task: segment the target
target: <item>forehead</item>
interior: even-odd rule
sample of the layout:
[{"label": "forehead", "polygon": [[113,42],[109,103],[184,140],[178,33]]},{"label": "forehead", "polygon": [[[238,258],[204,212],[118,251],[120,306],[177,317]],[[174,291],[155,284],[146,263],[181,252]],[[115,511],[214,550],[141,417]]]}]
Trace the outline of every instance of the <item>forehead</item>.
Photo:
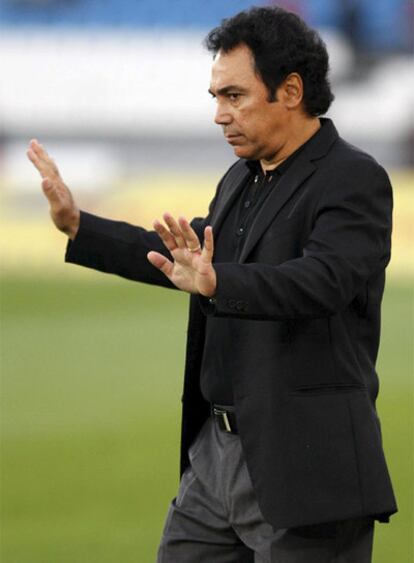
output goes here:
[{"label": "forehead", "polygon": [[226,53],[219,51],[216,56],[213,62],[211,72],[211,90],[215,91],[230,85],[238,85],[245,88],[256,87],[260,84],[263,85],[263,83],[255,72],[254,61],[253,56],[249,48],[245,45],[240,45]]}]

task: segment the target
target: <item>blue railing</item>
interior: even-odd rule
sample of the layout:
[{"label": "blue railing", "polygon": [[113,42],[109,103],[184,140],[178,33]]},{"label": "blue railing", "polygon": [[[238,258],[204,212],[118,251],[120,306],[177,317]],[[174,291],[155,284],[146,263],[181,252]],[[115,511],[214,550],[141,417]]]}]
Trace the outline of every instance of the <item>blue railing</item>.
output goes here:
[{"label": "blue railing", "polygon": [[356,48],[382,51],[403,50],[408,51],[412,48],[413,26],[413,3],[409,0],[281,0],[277,1],[227,0],[0,0],[0,26],[28,26],[115,27],[121,26],[147,28],[210,28],[218,24],[220,20],[252,5],[278,4],[297,12],[313,26],[338,29],[350,38]]}]

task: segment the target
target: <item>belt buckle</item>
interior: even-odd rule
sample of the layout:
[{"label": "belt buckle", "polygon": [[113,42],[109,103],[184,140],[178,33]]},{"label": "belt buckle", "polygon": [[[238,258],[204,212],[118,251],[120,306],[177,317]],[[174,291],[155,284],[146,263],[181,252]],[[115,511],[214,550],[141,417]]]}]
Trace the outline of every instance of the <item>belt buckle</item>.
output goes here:
[{"label": "belt buckle", "polygon": [[225,410],[219,409],[217,407],[213,407],[213,410],[214,414],[220,416],[223,422],[224,426],[226,432],[231,433],[232,433],[232,429],[230,423],[227,413]]}]

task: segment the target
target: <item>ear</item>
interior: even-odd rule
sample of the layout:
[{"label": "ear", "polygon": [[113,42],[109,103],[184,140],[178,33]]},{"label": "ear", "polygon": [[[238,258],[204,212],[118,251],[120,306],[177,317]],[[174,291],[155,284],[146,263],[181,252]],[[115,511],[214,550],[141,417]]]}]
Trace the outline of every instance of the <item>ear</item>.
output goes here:
[{"label": "ear", "polygon": [[283,100],[284,104],[287,109],[295,109],[301,104],[303,97],[303,82],[301,76],[295,72],[288,75],[283,82],[279,88],[278,95],[280,95],[280,99]]}]

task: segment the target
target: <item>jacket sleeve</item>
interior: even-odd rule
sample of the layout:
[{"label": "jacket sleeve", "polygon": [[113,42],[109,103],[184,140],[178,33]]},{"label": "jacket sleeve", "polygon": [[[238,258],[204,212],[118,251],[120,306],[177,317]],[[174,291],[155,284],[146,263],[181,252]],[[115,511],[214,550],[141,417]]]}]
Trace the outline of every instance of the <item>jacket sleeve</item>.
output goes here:
[{"label": "jacket sleeve", "polygon": [[384,270],[390,258],[390,245],[392,202],[392,190],[387,174],[376,162],[370,162],[352,171],[352,181],[338,171],[338,181],[326,186],[316,211],[312,231],[302,251],[302,256],[277,265],[257,263],[220,263],[214,265],[217,275],[217,291],[213,299],[200,298],[204,313],[215,316],[270,320],[323,317],[332,315],[347,307],[371,276],[376,276]]},{"label": "jacket sleeve", "polygon": [[[79,229],[74,241],[69,240],[66,250],[65,261],[101,271],[107,273],[116,274],[122,277],[132,280],[174,289],[177,289],[162,272],[156,268],[147,260],[148,251],[157,251],[171,259],[170,254],[155,231],[149,231],[141,227],[131,225],[125,222],[111,220],[81,211]],[[209,216],[205,218],[194,218],[190,223],[203,243],[204,226],[208,224]],[[210,205],[210,212],[214,207],[215,197]]]},{"label": "jacket sleeve", "polygon": [[111,220],[93,215],[81,210],[79,230],[74,240],[68,242],[65,257],[66,262],[80,265],[107,273],[115,274],[129,279],[167,287],[174,287],[167,277],[149,263],[147,259],[147,253],[151,250],[155,250],[167,256],[169,254],[155,231],[147,231],[142,228],[123,222]]}]

